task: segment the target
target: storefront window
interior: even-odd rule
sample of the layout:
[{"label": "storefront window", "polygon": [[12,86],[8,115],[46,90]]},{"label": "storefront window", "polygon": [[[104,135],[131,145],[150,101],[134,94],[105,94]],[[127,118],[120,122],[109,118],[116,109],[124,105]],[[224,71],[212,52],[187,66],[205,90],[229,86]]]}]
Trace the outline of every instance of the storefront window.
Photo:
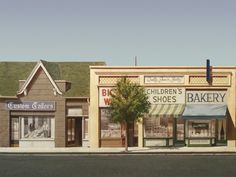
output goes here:
[{"label": "storefront window", "polygon": [[218,122],[217,131],[217,140],[221,141],[225,141],[226,139],[226,120],[224,119],[220,120],[218,120],[217,124]]},{"label": "storefront window", "polygon": [[88,118],[84,118],[83,121],[84,119],[84,128],[83,139],[88,139]]},{"label": "storefront window", "polygon": [[44,138],[50,138],[52,137],[51,132],[51,126],[52,128],[51,122],[51,118],[35,117],[24,117],[23,120],[23,138],[31,139]]},{"label": "storefront window", "polygon": [[11,140],[15,141],[19,140],[20,135],[19,130],[19,118],[11,118]]},{"label": "storefront window", "polygon": [[111,114],[110,116],[108,109],[103,108],[105,109],[100,109],[101,121],[101,138],[120,138],[121,136],[121,127],[119,123],[116,123],[112,122],[111,118]]},{"label": "storefront window", "polygon": [[215,120],[189,120],[188,122],[187,120],[188,132],[187,130],[188,134],[188,137],[214,137],[215,135]]},{"label": "storefront window", "polygon": [[162,138],[173,137],[173,118],[162,118],[158,117],[160,118],[145,118],[145,123],[144,136],[147,138]]}]

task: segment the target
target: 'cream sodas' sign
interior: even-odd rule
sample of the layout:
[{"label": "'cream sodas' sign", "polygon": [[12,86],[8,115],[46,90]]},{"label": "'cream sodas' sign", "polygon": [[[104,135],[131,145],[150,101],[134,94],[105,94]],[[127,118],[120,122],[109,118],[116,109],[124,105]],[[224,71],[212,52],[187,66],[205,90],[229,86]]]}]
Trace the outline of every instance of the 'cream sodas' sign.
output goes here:
[{"label": "'cream sodas' sign", "polygon": [[173,88],[166,88],[148,87],[150,88],[145,88],[145,90],[147,94],[149,97],[149,102],[152,104],[185,104],[185,88],[177,88],[179,87]]},{"label": "'cream sodas' sign", "polygon": [[99,90],[99,107],[109,107],[111,103],[111,98],[112,90],[115,88],[107,87],[100,87]]},{"label": "'cream sodas' sign", "polygon": [[187,91],[186,94],[186,104],[225,104],[226,102],[226,91],[221,91],[211,90],[213,91],[207,90],[209,91]]}]

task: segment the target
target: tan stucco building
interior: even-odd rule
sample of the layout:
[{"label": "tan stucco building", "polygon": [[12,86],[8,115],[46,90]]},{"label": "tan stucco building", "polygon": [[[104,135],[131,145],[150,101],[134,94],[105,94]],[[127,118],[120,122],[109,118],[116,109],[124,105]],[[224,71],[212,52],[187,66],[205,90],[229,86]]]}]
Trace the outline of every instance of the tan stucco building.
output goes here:
[{"label": "tan stucco building", "polygon": [[157,146],[213,146],[226,145],[229,147],[236,147],[236,101],[235,97],[236,85],[235,83],[236,67],[212,67],[212,82],[206,82],[206,67],[142,67],[136,66],[132,67],[90,66],[90,96],[89,125],[90,147],[116,147],[123,146],[124,142],[124,131],[122,126],[111,122],[108,111],[110,100],[110,94],[118,79],[125,77],[129,79],[133,82],[145,87],[146,92],[152,105],[149,113],[141,122],[131,124],[129,128],[129,145],[142,147],[146,146],[150,147]]}]

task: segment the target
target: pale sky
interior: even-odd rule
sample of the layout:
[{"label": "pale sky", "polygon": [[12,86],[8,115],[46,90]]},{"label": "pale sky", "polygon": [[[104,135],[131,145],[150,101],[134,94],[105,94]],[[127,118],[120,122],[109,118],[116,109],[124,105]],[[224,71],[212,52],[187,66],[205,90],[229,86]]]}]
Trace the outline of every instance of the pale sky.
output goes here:
[{"label": "pale sky", "polygon": [[168,65],[173,66],[205,66],[205,60],[209,58],[212,65],[227,66],[236,66],[236,0],[83,0],[0,0],[0,61],[36,61],[40,59],[51,61],[104,61],[109,65],[115,65],[129,66],[134,64],[134,57],[138,56],[138,65],[145,66],[164,66]]}]

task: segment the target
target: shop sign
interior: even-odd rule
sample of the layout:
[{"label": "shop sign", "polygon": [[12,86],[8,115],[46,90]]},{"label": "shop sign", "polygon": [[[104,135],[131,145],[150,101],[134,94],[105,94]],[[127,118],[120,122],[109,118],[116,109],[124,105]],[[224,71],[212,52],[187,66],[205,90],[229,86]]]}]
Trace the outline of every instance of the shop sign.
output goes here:
[{"label": "shop sign", "polygon": [[82,108],[68,108],[67,112],[67,116],[73,116],[71,117],[76,116],[82,116],[83,114]]},{"label": "shop sign", "polygon": [[[163,88],[149,87],[144,89],[149,98],[149,102],[152,104],[185,104],[185,88]],[[109,107],[111,103],[111,98],[112,90],[115,88],[109,87],[100,87],[99,90],[99,107]]]},{"label": "shop sign", "polygon": [[109,87],[100,87],[99,90],[99,107],[109,107],[111,103],[111,98],[112,90],[115,88]]},{"label": "shop sign", "polygon": [[26,111],[55,111],[56,107],[55,109],[55,102],[45,101],[26,101],[24,102],[7,102],[6,105],[7,109],[11,110]]},{"label": "shop sign", "polygon": [[144,83],[147,84],[184,84],[184,76],[145,76],[144,79]]},{"label": "shop sign", "polygon": [[185,88],[164,88],[148,87],[150,88],[145,88],[146,94],[147,94],[149,98],[149,102],[152,104],[185,104]]},{"label": "shop sign", "polygon": [[208,129],[209,127],[208,123],[192,123],[192,127],[196,129]]},{"label": "shop sign", "polygon": [[186,103],[189,104],[225,104],[226,102],[226,91],[186,91]]}]

